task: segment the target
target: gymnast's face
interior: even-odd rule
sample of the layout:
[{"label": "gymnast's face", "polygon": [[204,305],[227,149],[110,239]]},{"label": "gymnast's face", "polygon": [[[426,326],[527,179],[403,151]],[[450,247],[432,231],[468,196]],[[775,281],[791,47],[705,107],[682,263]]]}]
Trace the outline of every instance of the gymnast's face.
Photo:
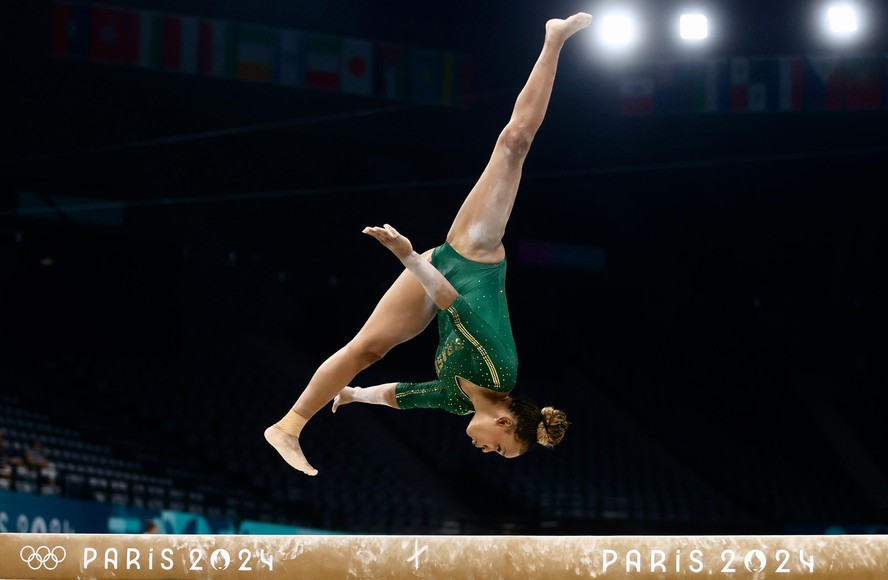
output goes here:
[{"label": "gymnast's face", "polygon": [[493,417],[489,415],[475,414],[469,424],[466,431],[474,446],[486,453],[495,453],[507,458],[514,458],[521,454],[522,446],[513,435],[515,422],[511,415]]}]

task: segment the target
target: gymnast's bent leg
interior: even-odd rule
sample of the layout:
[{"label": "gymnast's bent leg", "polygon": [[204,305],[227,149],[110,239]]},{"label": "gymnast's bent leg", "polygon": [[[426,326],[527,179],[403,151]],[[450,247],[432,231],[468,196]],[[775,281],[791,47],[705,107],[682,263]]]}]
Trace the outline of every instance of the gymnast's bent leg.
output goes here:
[{"label": "gymnast's bent leg", "polygon": [[[320,365],[290,411],[281,421],[265,430],[265,438],[281,455],[290,466],[309,475],[316,475],[317,471],[306,459],[299,444],[299,437],[305,423],[338,394],[360,372],[379,360],[393,347],[415,337],[426,328],[436,314],[434,305],[419,282],[409,271],[405,270],[382,297],[366,322],[354,338]],[[432,251],[428,251],[422,256],[428,260]]]}]

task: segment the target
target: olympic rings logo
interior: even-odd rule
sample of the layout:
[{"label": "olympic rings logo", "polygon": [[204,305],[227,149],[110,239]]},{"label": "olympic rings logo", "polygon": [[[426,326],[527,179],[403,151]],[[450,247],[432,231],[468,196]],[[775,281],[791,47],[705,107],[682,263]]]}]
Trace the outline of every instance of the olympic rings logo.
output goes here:
[{"label": "olympic rings logo", "polygon": [[20,555],[21,559],[34,571],[44,568],[49,571],[56,569],[61,562],[66,558],[66,552],[65,548],[61,546],[57,546],[51,549],[46,546],[40,546],[36,548],[26,544],[21,550]]}]

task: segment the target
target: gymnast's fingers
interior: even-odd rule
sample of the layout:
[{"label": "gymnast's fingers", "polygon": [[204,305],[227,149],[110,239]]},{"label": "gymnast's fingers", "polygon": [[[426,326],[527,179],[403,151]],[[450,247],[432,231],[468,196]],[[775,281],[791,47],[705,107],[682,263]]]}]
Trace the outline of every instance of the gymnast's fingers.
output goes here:
[{"label": "gymnast's fingers", "polygon": [[379,232],[380,228],[371,226],[366,226],[362,231],[362,232],[378,239],[379,237]]},{"label": "gymnast's fingers", "polygon": [[381,243],[384,244],[392,239],[391,235],[387,231],[382,228],[378,227],[366,227],[362,232],[371,236]]},{"label": "gymnast's fingers", "polygon": [[369,226],[364,228],[363,232],[372,236],[382,242],[397,239],[401,235],[393,227],[386,223],[384,227],[380,227],[376,226],[372,227]]}]

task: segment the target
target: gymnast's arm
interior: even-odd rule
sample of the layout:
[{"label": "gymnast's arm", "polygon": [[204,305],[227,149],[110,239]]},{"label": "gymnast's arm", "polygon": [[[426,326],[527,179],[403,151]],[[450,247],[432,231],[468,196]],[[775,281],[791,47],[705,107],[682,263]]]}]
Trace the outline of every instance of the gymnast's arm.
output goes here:
[{"label": "gymnast's arm", "polygon": [[400,234],[388,223],[383,227],[366,227],[363,232],[375,238],[392,252],[412,274],[416,277],[438,308],[445,310],[451,306],[459,294],[449,281],[427,260],[413,250],[411,242],[404,236]]},{"label": "gymnast's arm", "polygon": [[355,402],[388,406],[399,410],[396,398],[396,387],[397,383],[387,383],[366,388],[356,387],[346,387],[334,398],[332,410],[335,413],[339,406]]}]

